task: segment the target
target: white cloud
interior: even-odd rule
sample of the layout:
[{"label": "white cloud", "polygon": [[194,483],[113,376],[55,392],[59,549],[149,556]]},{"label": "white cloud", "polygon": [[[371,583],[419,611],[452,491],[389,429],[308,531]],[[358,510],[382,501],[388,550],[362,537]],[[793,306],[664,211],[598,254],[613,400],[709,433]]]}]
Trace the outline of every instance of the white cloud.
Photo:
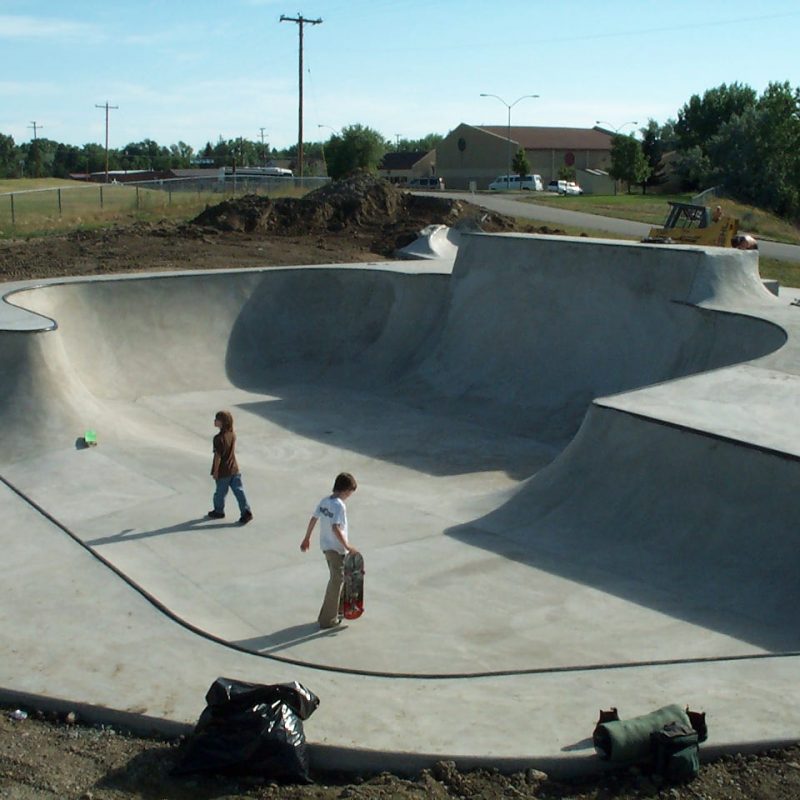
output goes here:
[{"label": "white cloud", "polygon": [[0,96],[23,97],[41,96],[53,94],[58,91],[58,87],[54,84],[46,82],[16,81],[0,81]]},{"label": "white cloud", "polygon": [[55,18],[8,15],[0,15],[0,38],[11,39],[29,39],[80,38],[84,41],[87,37],[98,38],[101,34],[101,30],[96,26],[90,24]]}]

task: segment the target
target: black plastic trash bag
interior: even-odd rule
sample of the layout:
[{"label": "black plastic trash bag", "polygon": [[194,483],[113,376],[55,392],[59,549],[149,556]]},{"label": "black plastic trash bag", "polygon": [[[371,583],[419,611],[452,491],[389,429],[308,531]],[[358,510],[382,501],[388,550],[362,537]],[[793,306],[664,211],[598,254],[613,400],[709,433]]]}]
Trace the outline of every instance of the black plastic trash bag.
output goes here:
[{"label": "black plastic trash bag", "polygon": [[308,718],[320,704],[317,696],[297,682],[286,684],[265,685],[248,683],[220,677],[211,686],[206,695],[207,704],[188,742],[182,759],[174,771],[176,775],[204,772],[256,776],[282,781],[309,782],[307,749],[302,721]]}]

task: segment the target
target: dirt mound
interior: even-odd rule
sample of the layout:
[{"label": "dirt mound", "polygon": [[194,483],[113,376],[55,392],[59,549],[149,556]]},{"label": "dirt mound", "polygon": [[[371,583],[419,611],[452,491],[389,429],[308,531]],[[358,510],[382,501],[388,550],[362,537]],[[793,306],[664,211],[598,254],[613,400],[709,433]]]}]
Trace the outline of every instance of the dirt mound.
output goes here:
[{"label": "dirt mound", "polygon": [[384,772],[347,778],[341,775],[319,774],[314,785],[285,786],[248,777],[214,776],[174,777],[172,770],[182,757],[181,740],[164,741],[136,737],[105,724],[84,727],[73,713],[72,718],[30,710],[29,718],[18,722],[11,717],[13,707],[0,709],[0,797],[19,800],[37,798],[85,798],[99,800],[150,800],[157,798],[204,800],[340,800],[451,800],[464,797],[473,800],[553,800],[560,798],[575,800],[662,798],[670,800],[795,800],[800,794],[800,749],[796,747],[755,755],[728,755],[702,766],[699,777],[687,784],[666,784],[638,769],[624,769],[573,781],[555,781],[533,768],[506,776],[493,769],[464,771],[449,761],[438,762],[413,780]]},{"label": "dirt mound", "polygon": [[507,231],[515,229],[511,218],[485,211],[465,202],[434,196],[416,196],[399,189],[394,185],[368,174],[359,174],[340,181],[333,182],[300,198],[283,198],[275,200],[254,195],[229,200],[207,209],[192,221],[193,225],[229,232],[259,233],[290,236],[339,235],[369,241],[372,252],[388,256],[416,239],[421,229],[432,224],[463,225],[488,231]]}]

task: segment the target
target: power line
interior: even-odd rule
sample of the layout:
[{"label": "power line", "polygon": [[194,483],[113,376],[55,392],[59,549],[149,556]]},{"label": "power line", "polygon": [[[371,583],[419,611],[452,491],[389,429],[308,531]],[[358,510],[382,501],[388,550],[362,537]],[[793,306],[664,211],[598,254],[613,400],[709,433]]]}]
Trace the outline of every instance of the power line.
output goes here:
[{"label": "power line", "polygon": [[33,138],[35,142],[37,139],[37,131],[45,126],[38,124],[36,121],[32,121],[28,127],[33,129]]},{"label": "power line", "polygon": [[303,36],[305,24],[317,25],[322,23],[322,19],[311,20],[306,18],[300,14],[294,18],[281,15],[279,22],[292,22],[298,24],[299,36],[299,99],[298,122],[298,173],[299,177],[303,177]]}]

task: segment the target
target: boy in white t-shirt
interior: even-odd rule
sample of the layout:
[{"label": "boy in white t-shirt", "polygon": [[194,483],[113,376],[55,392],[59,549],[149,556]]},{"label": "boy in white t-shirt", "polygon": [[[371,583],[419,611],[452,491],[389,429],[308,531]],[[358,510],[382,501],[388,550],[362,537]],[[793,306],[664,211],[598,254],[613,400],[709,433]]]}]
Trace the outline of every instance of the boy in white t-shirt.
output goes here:
[{"label": "boy in white t-shirt", "polygon": [[301,551],[308,552],[312,533],[317,521],[320,520],[320,546],[328,564],[330,576],[318,618],[320,629],[333,628],[341,623],[341,597],[344,580],[344,558],[347,553],[359,553],[349,542],[345,501],[356,491],[357,483],[350,473],[340,473],[335,480],[332,494],[322,499],[309,520],[305,536],[300,545]]}]

